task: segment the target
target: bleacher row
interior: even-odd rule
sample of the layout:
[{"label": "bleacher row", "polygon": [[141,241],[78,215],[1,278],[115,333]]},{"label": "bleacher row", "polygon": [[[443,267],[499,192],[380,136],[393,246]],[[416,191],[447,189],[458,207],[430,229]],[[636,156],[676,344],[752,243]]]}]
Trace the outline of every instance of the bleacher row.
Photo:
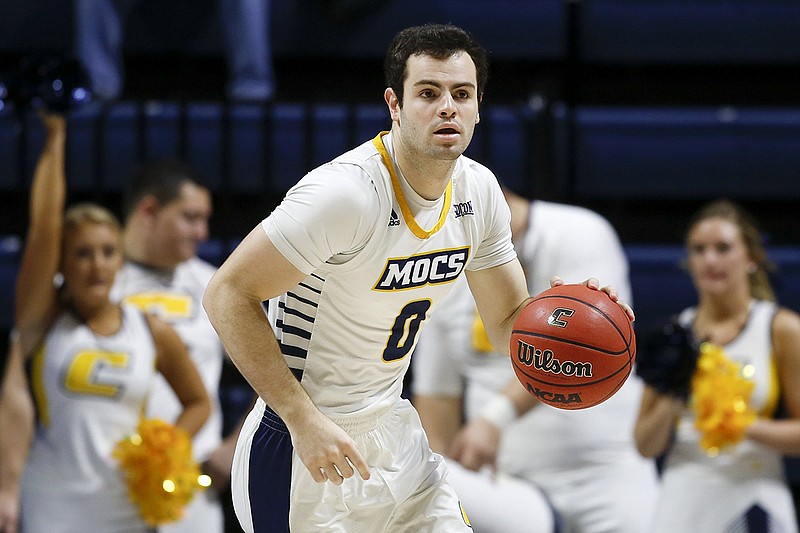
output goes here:
[{"label": "bleacher row", "polygon": [[[535,109],[525,104],[487,105],[481,111],[481,121],[467,155],[489,165],[503,182],[526,192],[545,166],[553,171],[554,191],[561,197],[596,200],[707,198],[722,194],[734,198],[787,201],[800,196],[800,108],[620,107],[569,106],[560,103]],[[215,193],[282,195],[302,174],[389,127],[388,113],[382,104],[278,103],[271,105],[232,105],[216,102],[122,102],[106,106],[89,106],[70,115],[67,145],[67,170],[71,190],[84,193],[119,192],[133,165],[142,160],[169,156],[182,157],[204,171]],[[38,119],[32,112],[20,116],[9,105],[0,111],[0,192],[25,190],[45,135]]]}]

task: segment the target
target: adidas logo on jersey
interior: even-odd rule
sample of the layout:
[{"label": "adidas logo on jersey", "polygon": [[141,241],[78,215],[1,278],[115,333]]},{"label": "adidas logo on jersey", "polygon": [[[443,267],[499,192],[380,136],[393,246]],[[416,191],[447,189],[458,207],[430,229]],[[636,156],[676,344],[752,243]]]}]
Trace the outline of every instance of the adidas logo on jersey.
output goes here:
[{"label": "adidas logo on jersey", "polygon": [[398,216],[394,209],[392,209],[389,222],[388,227],[398,226],[400,225],[400,221]]},{"label": "adidas logo on jersey", "polygon": [[373,289],[380,291],[392,291],[415,288],[427,285],[432,285],[450,282],[456,279],[463,270],[469,255],[469,247],[442,250],[401,258],[389,259],[384,270]]}]

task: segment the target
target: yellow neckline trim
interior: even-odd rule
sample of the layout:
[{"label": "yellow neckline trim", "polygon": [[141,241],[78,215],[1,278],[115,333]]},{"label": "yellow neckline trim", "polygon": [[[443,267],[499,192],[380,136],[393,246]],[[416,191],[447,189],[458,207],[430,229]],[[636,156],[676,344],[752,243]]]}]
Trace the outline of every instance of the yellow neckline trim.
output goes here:
[{"label": "yellow neckline trim", "polygon": [[390,175],[394,193],[398,200],[402,215],[407,225],[414,235],[421,239],[426,239],[433,235],[443,227],[450,209],[452,193],[452,179],[448,181],[444,197],[444,204],[438,222],[429,230],[424,230],[416,221],[413,215],[403,192],[392,161],[382,141],[383,136],[387,135],[389,131],[381,131],[372,141],[379,153]]}]

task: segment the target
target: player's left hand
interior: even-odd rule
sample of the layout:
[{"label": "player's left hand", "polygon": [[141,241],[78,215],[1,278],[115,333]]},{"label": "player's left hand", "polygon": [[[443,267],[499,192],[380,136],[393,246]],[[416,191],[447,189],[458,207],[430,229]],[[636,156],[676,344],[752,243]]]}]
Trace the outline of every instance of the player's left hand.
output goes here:
[{"label": "player's left hand", "polygon": [[[616,302],[625,312],[631,321],[631,322],[635,321],[635,315],[631,307],[623,301],[620,301],[618,293],[615,287],[611,285],[601,287],[597,278],[589,278],[581,283],[581,284],[595,290],[600,290],[608,295],[612,301]],[[565,284],[564,280],[558,276],[553,276],[550,280],[550,286],[553,287],[559,286]]]}]

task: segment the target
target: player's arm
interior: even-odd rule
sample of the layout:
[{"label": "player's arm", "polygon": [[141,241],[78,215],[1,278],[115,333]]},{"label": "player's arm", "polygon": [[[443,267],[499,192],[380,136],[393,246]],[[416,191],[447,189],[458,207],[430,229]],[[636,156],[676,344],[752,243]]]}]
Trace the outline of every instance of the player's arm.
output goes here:
[{"label": "player's arm", "polygon": [[12,339],[4,376],[0,390],[0,533],[17,533],[20,509],[20,483],[34,431],[35,412],[24,369],[24,357],[18,341]]},{"label": "player's arm", "polygon": [[783,454],[795,456],[800,455],[800,315],[783,307],[775,316],[772,335],[775,360],[777,367],[782,399],[789,416],[784,419],[758,419],[746,429],[746,437],[761,444],[768,446]]},{"label": "player's arm", "polygon": [[499,353],[509,354],[509,343],[515,318],[530,298],[522,268],[519,262],[516,258],[507,263],[487,269],[466,272],[467,279],[491,343]]},{"label": "player's arm", "polygon": [[172,327],[155,316],[147,314],[148,323],[154,339],[157,354],[156,367],[172,388],[184,408],[174,424],[192,435],[196,434],[206,421],[211,411],[211,403],[199,373],[189,355],[185,345]]},{"label": "player's arm", "polygon": [[318,410],[284,361],[278,342],[261,308],[261,302],[284,293],[304,279],[305,275],[283,256],[267,236],[261,226],[256,226],[231,254],[211,279],[204,295],[203,304],[211,321],[231,359],[256,392],[283,420],[292,435],[296,451],[316,482],[323,482],[328,479],[337,484],[343,483],[343,477],[352,477],[354,465],[364,479],[369,477],[368,468],[351,438]]},{"label": "player's arm", "polygon": [[46,139],[35,168],[29,200],[29,222],[16,285],[15,325],[20,334],[23,354],[28,354],[39,341],[48,327],[56,306],[56,294],[53,281],[59,266],[66,187],[64,165],[65,156],[66,122],[63,116],[42,113],[41,117],[46,131]]}]

